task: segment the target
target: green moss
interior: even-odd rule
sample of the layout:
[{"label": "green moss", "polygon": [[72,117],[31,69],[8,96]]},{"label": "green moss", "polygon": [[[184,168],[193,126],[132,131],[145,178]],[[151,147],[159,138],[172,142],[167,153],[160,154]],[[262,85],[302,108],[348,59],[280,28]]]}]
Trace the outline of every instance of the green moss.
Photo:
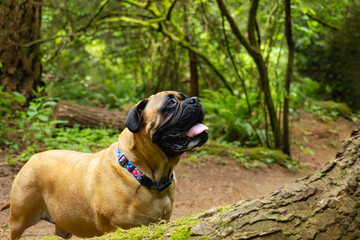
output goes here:
[{"label": "green moss", "polygon": [[298,165],[297,161],[290,159],[290,157],[279,150],[275,150],[264,147],[258,147],[246,148],[240,147],[230,144],[222,143],[218,143],[210,140],[207,144],[202,147],[200,151],[196,151],[192,156],[188,158],[188,161],[200,163],[205,160],[207,161],[209,160],[217,162],[222,162],[220,157],[230,158],[239,163],[247,167],[266,167],[268,163],[276,163],[289,168],[295,167],[299,166]]},{"label": "green moss", "polygon": [[[89,240],[110,240],[114,239],[129,240],[135,240],[148,239],[153,240],[169,238],[171,239],[178,240],[188,239],[191,235],[191,229],[198,221],[197,215],[192,215],[194,216],[184,217],[176,220],[172,222],[166,222],[164,221],[157,224],[151,224],[147,226],[136,227],[126,230],[120,228],[114,232],[103,236],[91,238],[86,238]],[[59,240],[63,238],[60,238],[55,236],[51,236],[40,239],[43,240]]]},{"label": "green moss", "polygon": [[111,239],[136,240],[140,240],[145,238],[150,239],[164,239],[165,228],[163,224],[156,225],[152,224],[148,226],[144,226],[133,228],[127,230],[121,229],[119,229],[115,232],[95,239]]},{"label": "green moss", "polygon": [[347,117],[350,115],[352,111],[350,107],[348,107],[346,103],[339,103],[332,101],[323,101],[325,102],[320,102],[321,106],[327,111],[331,113],[332,112],[337,112],[339,116]]},{"label": "green moss", "polygon": [[171,239],[175,240],[179,240],[186,239],[190,238],[191,234],[191,227],[195,226],[195,225],[199,220],[197,216],[199,215],[193,215],[189,217],[183,217],[178,219],[171,223],[170,224],[170,229],[175,226],[177,226],[176,229],[172,230],[170,230],[171,236],[170,234]]},{"label": "green moss", "polygon": [[[56,236],[49,236],[45,237],[40,239],[41,240],[62,240],[63,238]],[[33,238],[31,239],[26,238],[25,240],[35,240]]]}]

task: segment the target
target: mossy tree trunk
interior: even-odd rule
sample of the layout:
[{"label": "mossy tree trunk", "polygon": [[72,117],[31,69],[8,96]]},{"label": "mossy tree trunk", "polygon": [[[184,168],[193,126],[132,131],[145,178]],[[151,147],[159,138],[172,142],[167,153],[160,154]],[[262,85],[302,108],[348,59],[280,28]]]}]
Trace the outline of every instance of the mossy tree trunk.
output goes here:
[{"label": "mossy tree trunk", "polygon": [[349,140],[343,142],[343,150],[337,154],[335,159],[326,164],[319,170],[269,195],[256,200],[239,203],[226,210],[205,213],[196,226],[191,228],[194,235],[206,235],[212,238],[227,237],[233,239],[325,239],[358,239],[360,235],[360,150],[360,130],[353,132]]},{"label": "mossy tree trunk", "polygon": [[360,129],[353,132],[351,138],[343,142],[343,150],[337,154],[335,159],[324,165],[321,169],[278,190],[269,195],[250,201],[243,201],[228,207],[215,208],[201,214],[165,224],[150,226],[146,232],[148,238],[152,235],[158,236],[160,232],[166,239],[181,235],[183,240],[187,238],[196,239],[269,239],[278,240],[285,239],[289,240],[302,239],[322,239],[326,240],[337,239],[360,239]]},{"label": "mossy tree trunk", "polygon": [[33,42],[40,39],[41,9],[41,0],[36,1],[32,0],[23,0],[19,1],[9,0],[4,0],[0,5],[0,61],[2,66],[0,69],[0,84],[7,92],[17,91],[24,95],[27,99],[32,96],[32,89],[44,84],[41,81],[41,68],[40,43]]}]

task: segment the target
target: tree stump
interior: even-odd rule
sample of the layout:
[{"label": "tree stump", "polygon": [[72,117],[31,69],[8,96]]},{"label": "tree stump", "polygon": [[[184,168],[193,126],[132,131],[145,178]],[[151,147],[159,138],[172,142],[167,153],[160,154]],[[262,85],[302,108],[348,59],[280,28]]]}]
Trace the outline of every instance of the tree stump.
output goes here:
[{"label": "tree stump", "polygon": [[97,107],[80,105],[75,103],[64,101],[58,101],[55,109],[53,115],[53,119],[60,120],[64,120],[68,122],[63,124],[66,126],[80,125],[82,127],[110,127],[119,130],[123,130],[125,127],[124,123],[127,115],[127,113],[116,111],[112,111]]}]

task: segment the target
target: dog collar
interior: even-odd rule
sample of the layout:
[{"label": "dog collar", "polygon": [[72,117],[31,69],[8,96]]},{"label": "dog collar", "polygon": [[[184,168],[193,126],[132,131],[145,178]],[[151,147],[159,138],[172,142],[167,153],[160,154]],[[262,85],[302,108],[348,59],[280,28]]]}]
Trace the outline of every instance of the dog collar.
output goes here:
[{"label": "dog collar", "polygon": [[165,190],[166,188],[170,186],[174,178],[174,173],[172,173],[170,180],[163,184],[152,180],[148,176],[143,173],[133,164],[123,155],[123,154],[122,155],[117,145],[116,151],[115,151],[117,159],[120,165],[126,169],[130,173],[143,185],[151,189],[161,191]]}]

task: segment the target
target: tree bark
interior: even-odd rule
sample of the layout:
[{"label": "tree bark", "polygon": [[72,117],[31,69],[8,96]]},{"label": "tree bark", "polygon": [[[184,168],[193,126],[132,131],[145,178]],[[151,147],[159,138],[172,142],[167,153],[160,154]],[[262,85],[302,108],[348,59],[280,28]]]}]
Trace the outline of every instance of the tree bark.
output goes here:
[{"label": "tree bark", "polygon": [[291,80],[293,72],[293,66],[295,54],[295,44],[292,36],[291,21],[291,4],[290,0],[284,0],[285,6],[285,34],[287,42],[289,52],[288,53],[288,59],[285,77],[285,90],[286,90],[284,98],[283,121],[283,152],[291,156],[290,145],[290,138],[289,115],[289,106],[290,92],[290,88]]},{"label": "tree bark", "polygon": [[125,127],[124,123],[127,115],[127,113],[120,112],[116,111],[112,111],[97,107],[88,106],[80,105],[75,103],[63,101],[59,101],[54,111],[53,115],[53,119],[68,121],[62,125],[68,126],[79,125],[82,127],[109,127],[120,130],[123,130]]},{"label": "tree bark", "polygon": [[196,55],[190,49],[189,52],[189,56],[190,74],[190,96],[199,96],[198,76],[198,73]]},{"label": "tree bark", "polygon": [[352,133],[352,137],[343,143],[343,150],[336,155],[336,159],[326,164],[319,170],[269,195],[256,200],[236,204],[228,210],[218,211],[203,219],[196,225],[209,227],[209,236],[213,237],[221,235],[236,239],[357,239],[360,235],[360,190],[359,186],[360,180],[360,134],[359,130]]},{"label": "tree bark", "polygon": [[152,234],[156,234],[161,230],[165,239],[169,239],[179,235],[186,236],[180,239],[262,239],[279,240],[284,239],[291,240],[300,239],[304,240],[309,239],[327,240],[336,239],[359,239],[360,233],[360,129],[352,133],[351,138],[343,142],[341,151],[336,155],[335,159],[325,164],[321,169],[278,190],[268,195],[252,201],[243,201],[227,207],[214,208],[198,215],[165,224],[161,224],[154,226],[149,226],[149,231],[145,231],[144,238],[150,239]]},{"label": "tree bark", "polygon": [[[189,62],[190,76],[190,96],[199,96],[199,92],[198,79],[199,79],[198,74],[198,64],[195,52],[194,52],[190,49],[188,49]],[[186,4],[183,7],[185,21],[184,30],[186,37],[187,41],[192,45],[192,39],[191,32],[189,28],[188,10]],[[188,0],[187,4],[191,4],[190,0],[189,2]]]},{"label": "tree bark", "polygon": [[10,92],[17,91],[24,95],[27,99],[33,95],[32,90],[38,86],[42,86],[44,84],[41,80],[41,66],[40,43],[34,44],[28,47],[23,47],[28,43],[40,39],[41,9],[41,0],[36,1],[32,0],[23,0],[19,1],[9,0],[4,0],[0,5],[0,61],[2,64],[2,68],[0,68],[0,85],[4,87],[4,90]]}]

